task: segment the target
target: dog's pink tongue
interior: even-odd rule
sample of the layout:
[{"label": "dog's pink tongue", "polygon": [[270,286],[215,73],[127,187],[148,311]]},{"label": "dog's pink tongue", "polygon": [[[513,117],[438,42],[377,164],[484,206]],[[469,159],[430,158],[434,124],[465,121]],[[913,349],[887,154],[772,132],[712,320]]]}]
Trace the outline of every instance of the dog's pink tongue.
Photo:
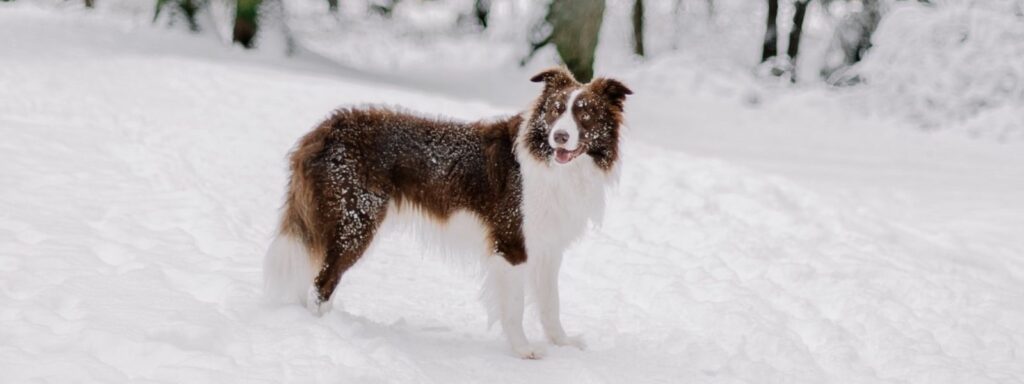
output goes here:
[{"label": "dog's pink tongue", "polygon": [[555,156],[556,161],[562,164],[568,163],[573,157],[573,153],[570,151],[558,148],[560,149],[556,149]]}]

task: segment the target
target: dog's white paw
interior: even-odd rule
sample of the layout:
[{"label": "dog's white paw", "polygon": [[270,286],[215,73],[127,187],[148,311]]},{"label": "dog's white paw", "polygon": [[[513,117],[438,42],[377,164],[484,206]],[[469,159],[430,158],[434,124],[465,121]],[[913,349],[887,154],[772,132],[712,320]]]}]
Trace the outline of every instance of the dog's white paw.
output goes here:
[{"label": "dog's white paw", "polygon": [[331,301],[321,302],[318,291],[315,286],[311,286],[307,292],[306,307],[313,315],[319,317],[331,310]]},{"label": "dog's white paw", "polygon": [[567,346],[574,347],[581,350],[586,350],[587,346],[581,335],[577,335],[575,336],[565,336],[554,338],[551,340],[554,345],[562,347]]},{"label": "dog's white paw", "polygon": [[546,355],[546,349],[540,345],[535,345],[527,344],[522,346],[514,346],[512,349],[516,355],[523,359],[538,360],[542,358]]}]

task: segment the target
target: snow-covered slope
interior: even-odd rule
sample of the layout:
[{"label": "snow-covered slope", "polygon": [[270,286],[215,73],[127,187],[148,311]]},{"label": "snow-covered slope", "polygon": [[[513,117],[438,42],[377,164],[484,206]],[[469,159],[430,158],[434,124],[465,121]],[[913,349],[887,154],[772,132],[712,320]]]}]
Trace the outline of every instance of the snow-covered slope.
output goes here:
[{"label": "snow-covered slope", "polygon": [[[21,5],[0,6],[0,339],[0,382],[546,382],[973,383],[1024,381],[1024,241],[1010,236],[1020,232],[1020,202],[1007,198],[1020,183],[997,178],[988,187],[945,185],[960,180],[982,183],[984,175],[1020,175],[1024,163],[996,164],[1014,156],[1004,149],[921,140],[944,157],[966,161],[960,167],[923,165],[895,153],[914,150],[902,135],[889,141],[837,130],[811,131],[806,125],[850,118],[812,95],[785,98],[806,108],[754,107],[681,94],[656,75],[628,74],[639,94],[628,105],[631,123],[622,180],[608,207],[605,223],[569,252],[563,271],[564,322],[571,333],[583,333],[590,351],[551,347],[544,361],[523,361],[510,356],[497,329],[488,330],[474,271],[424,254],[401,234],[387,235],[343,281],[335,312],[317,319],[298,306],[272,307],[260,302],[260,262],[274,227],[285,180],[284,156],[294,140],[339,104],[377,102],[470,119],[515,111],[510,108],[336,75],[325,65],[224,49],[218,42],[84,14],[61,14]],[[944,214],[986,213],[932,222],[914,206],[921,185],[991,193],[970,201],[971,195],[927,194]],[[864,169],[886,167],[860,155],[865,152],[894,161],[891,172],[871,178]],[[896,193],[880,193],[860,184],[887,180]],[[539,341],[539,326],[529,322],[527,332]],[[856,128],[872,122],[856,120],[841,126]],[[665,111],[678,103],[681,115]]]}]

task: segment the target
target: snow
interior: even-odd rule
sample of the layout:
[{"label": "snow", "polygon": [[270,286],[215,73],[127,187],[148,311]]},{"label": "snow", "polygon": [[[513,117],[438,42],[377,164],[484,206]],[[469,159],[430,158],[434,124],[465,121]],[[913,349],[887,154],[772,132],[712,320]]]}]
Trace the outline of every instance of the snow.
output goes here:
[{"label": "snow", "polygon": [[[543,361],[523,361],[512,356],[478,300],[480,277],[472,270],[420,252],[420,245],[401,233],[387,236],[342,281],[333,312],[318,319],[299,306],[272,306],[261,301],[261,259],[271,241],[286,180],[285,154],[297,139],[340,104],[384,103],[468,120],[516,112],[540,89],[528,81],[532,69],[503,68],[503,75],[486,80],[472,73],[462,84],[431,89],[438,79],[457,78],[458,68],[411,86],[308,58],[284,59],[269,53],[226,49],[220,41],[97,12],[59,11],[18,3],[0,5],[0,274],[0,382],[617,382],[812,383],[831,382],[1024,383],[1024,153],[1019,142],[972,140],[956,134],[923,134],[902,121],[849,106],[858,96],[807,87],[781,90],[726,67],[704,68],[685,55],[655,58],[643,64],[605,67],[637,92],[626,101],[628,125],[619,186],[608,198],[605,221],[568,252],[562,270],[562,316],[569,334],[582,334],[590,349],[550,347]],[[541,327],[528,312],[527,336],[540,341]],[[1020,116],[1019,104],[1004,104],[1005,116]],[[510,89],[505,94],[482,97],[491,89]]]},{"label": "snow", "polygon": [[949,122],[961,123],[954,127],[970,135],[1005,141],[1024,139],[1024,114],[1019,114],[1024,102],[1024,17],[1000,9],[963,5],[938,8],[916,5],[896,7],[880,26],[873,40],[874,46],[863,64],[856,71],[879,89],[872,94],[875,108],[899,114],[930,129],[948,128]]}]

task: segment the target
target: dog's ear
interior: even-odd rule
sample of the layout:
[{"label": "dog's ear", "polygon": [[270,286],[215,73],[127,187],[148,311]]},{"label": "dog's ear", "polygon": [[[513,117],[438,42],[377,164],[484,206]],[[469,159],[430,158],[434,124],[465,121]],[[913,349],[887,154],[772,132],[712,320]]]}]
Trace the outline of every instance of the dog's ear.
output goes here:
[{"label": "dog's ear", "polygon": [[623,104],[626,96],[634,93],[621,82],[615,79],[603,78],[597,78],[592,81],[589,86],[594,93],[602,96],[611,103],[621,109],[623,108]]},{"label": "dog's ear", "polygon": [[545,90],[550,89],[556,89],[578,84],[572,74],[565,67],[557,67],[545,70],[532,77],[530,80],[533,82],[545,82]]}]

